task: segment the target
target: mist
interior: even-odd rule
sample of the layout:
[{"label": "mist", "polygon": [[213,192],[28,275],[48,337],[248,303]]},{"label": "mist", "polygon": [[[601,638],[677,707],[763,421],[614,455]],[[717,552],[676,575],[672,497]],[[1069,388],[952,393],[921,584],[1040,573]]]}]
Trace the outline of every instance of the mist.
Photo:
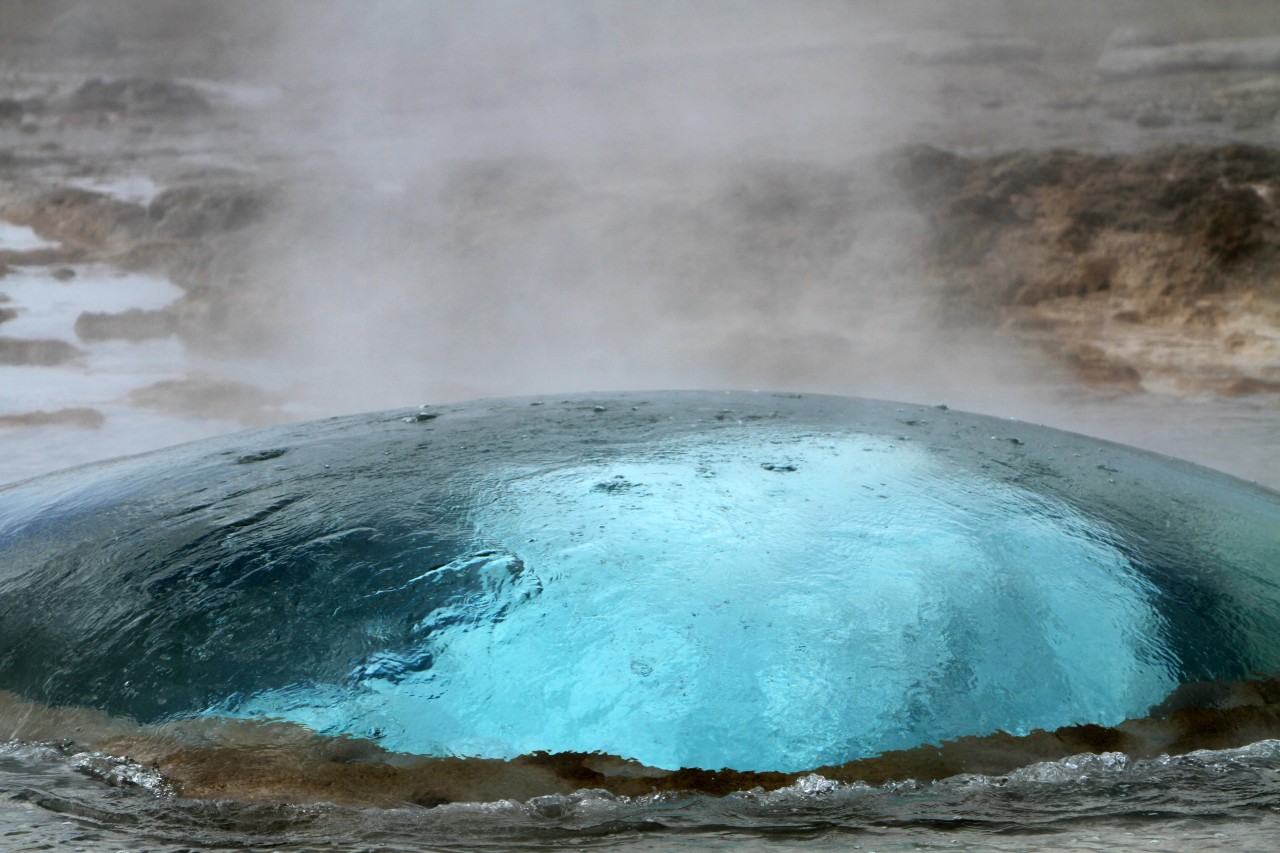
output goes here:
[{"label": "mist", "polygon": [[257,71],[285,92],[268,140],[291,172],[287,214],[264,234],[250,274],[270,290],[277,319],[264,325],[269,351],[289,366],[294,390],[325,410],[343,411],[483,396],[635,388],[721,387],[833,392],[974,404],[1023,367],[988,344],[947,331],[910,253],[924,223],[894,186],[884,155],[920,124],[908,81],[887,74],[880,4],[821,2],[779,4],[519,2],[487,4],[385,2],[288,6]]},{"label": "mist", "polygon": [[[1039,337],[1000,304],[981,317],[955,304],[952,272],[925,256],[941,214],[902,185],[903,151],[922,144],[967,157],[1051,149],[1124,154],[1188,140],[1220,144],[1230,134],[1196,115],[1161,115],[1180,87],[1101,81],[1094,64],[1114,39],[1182,41],[1254,34],[1268,7],[1262,0],[1178,1],[1176,16],[1162,0],[953,0],[795,0],[791,2],[580,0],[403,0],[193,4],[168,0],[57,1],[0,5],[0,35],[34,33],[9,83],[21,95],[39,72],[52,105],[92,77],[174,81],[212,104],[198,119],[99,108],[38,118],[28,138],[18,123],[0,131],[40,152],[51,180],[140,175],[160,192],[190,190],[190,228],[147,206],[155,230],[103,261],[159,271],[184,292],[165,318],[194,359],[162,417],[205,419],[170,440],[277,421],[492,396],[640,389],[716,388],[847,394],[947,406],[1043,423],[1188,457],[1240,474],[1280,478],[1264,403],[1161,390],[1160,381],[1092,388],[1071,363],[1072,328]],[[36,36],[57,47],[63,14],[104,18],[119,45],[95,57],[51,55]],[[122,410],[165,396],[144,389],[127,397],[87,401],[108,412],[105,432],[135,433]],[[86,459],[144,448],[107,437]],[[1020,252],[1057,227],[1042,216],[1048,233],[1018,236]]]}]

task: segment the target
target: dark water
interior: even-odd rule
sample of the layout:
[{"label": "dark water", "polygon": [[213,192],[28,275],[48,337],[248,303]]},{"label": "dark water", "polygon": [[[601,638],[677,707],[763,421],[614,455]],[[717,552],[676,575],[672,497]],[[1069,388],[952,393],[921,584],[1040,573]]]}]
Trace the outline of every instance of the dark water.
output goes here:
[{"label": "dark water", "polygon": [[[1008,772],[871,786],[858,782],[858,760],[946,740],[1141,719],[1182,684],[1237,682],[1280,671],[1280,495],[1191,465],[1057,431],[935,408],[799,395],[679,393],[509,400],[344,418],[244,434],[57,474],[0,490],[0,725],[15,739],[0,752],[0,845],[136,849],[512,849],[632,845],[660,849],[804,845],[842,849],[1274,849],[1280,756],[1263,704],[1232,737],[1240,747],[1162,758],[1159,736],[1144,735],[1145,758],[1086,754],[1049,762],[996,756]],[[589,776],[518,778],[502,764],[462,764],[409,793],[369,768],[405,755],[506,759],[538,751],[620,754],[657,770],[607,769]],[[288,737],[263,748],[253,727],[218,720],[285,721],[353,744],[335,788],[307,787],[315,744]],[[679,767],[786,772],[779,785],[712,798],[645,783]],[[286,757],[266,778],[251,770],[251,749]],[[296,799],[378,804],[380,808],[284,804]],[[1244,700],[1220,689],[1219,707]]]}]

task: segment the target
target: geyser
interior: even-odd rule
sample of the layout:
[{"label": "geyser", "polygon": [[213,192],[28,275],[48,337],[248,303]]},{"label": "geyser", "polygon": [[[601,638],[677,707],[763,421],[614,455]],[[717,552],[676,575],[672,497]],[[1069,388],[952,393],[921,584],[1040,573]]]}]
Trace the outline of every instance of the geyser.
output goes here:
[{"label": "geyser", "polygon": [[37,702],[87,706],[150,721],[199,716],[285,719],[324,733],[371,737],[393,751],[507,758],[535,751],[607,752],[656,766],[797,771],[964,736],[1140,718],[1181,683],[1280,672],[1280,496],[1178,461],[1047,429],[937,409],[847,399],[732,393],[674,393],[510,400],[332,420],[218,439],[42,478],[0,492],[0,686]]}]

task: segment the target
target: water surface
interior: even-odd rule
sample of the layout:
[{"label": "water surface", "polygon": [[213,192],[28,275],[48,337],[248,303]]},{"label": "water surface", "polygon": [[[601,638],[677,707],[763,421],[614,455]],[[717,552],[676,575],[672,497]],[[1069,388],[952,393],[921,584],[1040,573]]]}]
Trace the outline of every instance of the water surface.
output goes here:
[{"label": "water surface", "polygon": [[[1043,428],[927,407],[818,396],[672,392],[500,400],[342,418],[231,436],[45,477],[0,490],[0,688],[11,692],[3,722],[16,738],[1,757],[0,782],[17,827],[150,839],[157,845],[413,846],[425,836],[445,847],[604,845],[715,847],[759,842],[890,850],[935,845],[999,849],[1076,848],[1159,847],[1182,837],[1262,849],[1273,840],[1277,750],[1268,738],[1276,702],[1252,678],[1280,670],[1280,497],[1264,489],[1171,459]],[[1210,751],[1170,758],[1196,744],[1187,702],[1240,728]],[[1045,744],[1109,743],[1128,750],[1045,756]],[[537,752],[581,755],[560,763],[502,762]],[[287,805],[302,799],[388,806]]]}]

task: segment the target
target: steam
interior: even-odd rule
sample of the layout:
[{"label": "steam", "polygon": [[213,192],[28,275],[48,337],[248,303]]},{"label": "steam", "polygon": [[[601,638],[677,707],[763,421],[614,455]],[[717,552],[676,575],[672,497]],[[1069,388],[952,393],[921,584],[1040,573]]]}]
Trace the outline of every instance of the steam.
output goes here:
[{"label": "steam", "polygon": [[784,4],[575,2],[294,4],[263,67],[287,92],[275,138],[283,160],[308,151],[305,176],[282,230],[269,234],[256,276],[278,299],[273,345],[298,376],[301,392],[326,410],[344,411],[490,395],[627,388],[756,387],[956,401],[958,379],[991,373],[1002,358],[943,336],[926,284],[909,257],[912,238],[924,225],[887,180],[883,152],[905,140],[918,117],[903,109],[903,80],[888,80],[879,46],[885,30],[864,4],[809,1]]}]

